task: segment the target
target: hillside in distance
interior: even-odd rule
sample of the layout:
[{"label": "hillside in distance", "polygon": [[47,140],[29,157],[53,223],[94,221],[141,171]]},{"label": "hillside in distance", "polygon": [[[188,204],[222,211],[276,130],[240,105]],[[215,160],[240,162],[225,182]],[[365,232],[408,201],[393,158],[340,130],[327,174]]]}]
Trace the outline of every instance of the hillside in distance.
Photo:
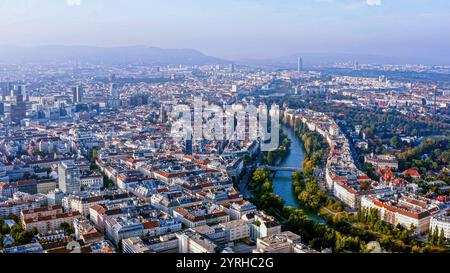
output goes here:
[{"label": "hillside in distance", "polygon": [[195,65],[218,64],[228,64],[232,62],[226,60],[206,55],[197,50],[185,48],[181,49],[166,49],[154,47],[138,46],[116,47],[69,46],[44,46],[30,47],[0,46],[0,63],[14,64],[29,63],[66,63],[71,62],[101,64],[114,64],[118,65],[123,64],[163,65]]}]

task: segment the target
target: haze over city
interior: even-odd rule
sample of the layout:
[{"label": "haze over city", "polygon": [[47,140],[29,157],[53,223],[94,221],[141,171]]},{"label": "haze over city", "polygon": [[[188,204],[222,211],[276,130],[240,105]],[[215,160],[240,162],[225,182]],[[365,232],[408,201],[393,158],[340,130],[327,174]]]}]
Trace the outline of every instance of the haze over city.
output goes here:
[{"label": "haze over city", "polygon": [[232,60],[249,59],[266,59],[301,53],[332,53],[365,54],[398,57],[405,57],[409,62],[434,61],[440,63],[449,58],[450,32],[450,2],[443,0],[321,0],[281,1],[257,0],[234,1],[175,0],[169,1],[79,0],[6,0],[0,2],[0,24],[1,44],[27,47],[45,45],[79,45],[109,47],[141,45],[168,48],[192,48],[213,56]]}]

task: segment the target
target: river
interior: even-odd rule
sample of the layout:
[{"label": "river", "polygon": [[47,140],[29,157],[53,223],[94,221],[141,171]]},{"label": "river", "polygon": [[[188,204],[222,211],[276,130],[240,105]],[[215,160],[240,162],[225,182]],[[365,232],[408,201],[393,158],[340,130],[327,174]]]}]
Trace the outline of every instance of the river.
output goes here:
[{"label": "river", "polygon": [[[324,219],[320,218],[315,214],[300,206],[297,200],[297,198],[293,192],[292,181],[292,172],[286,172],[280,171],[275,174],[273,181],[274,193],[280,196],[286,202],[285,205],[304,210],[304,211],[308,218],[316,222],[325,223]],[[276,165],[283,167],[301,167],[305,156],[305,152],[303,144],[300,137],[296,136],[292,128],[282,123],[281,128],[290,140],[290,150],[288,155],[281,161]]]}]

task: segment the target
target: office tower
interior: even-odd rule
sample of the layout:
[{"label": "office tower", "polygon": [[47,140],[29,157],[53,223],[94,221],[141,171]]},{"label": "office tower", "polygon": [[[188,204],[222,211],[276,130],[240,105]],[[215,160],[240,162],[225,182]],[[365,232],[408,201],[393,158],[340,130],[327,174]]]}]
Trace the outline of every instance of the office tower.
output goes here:
[{"label": "office tower", "polygon": [[26,95],[25,90],[25,86],[20,85],[22,86],[16,86],[12,91],[11,89],[10,98],[10,117],[11,121],[17,124],[21,124],[20,123],[26,116],[26,103],[24,99],[24,95]]},{"label": "office tower", "polygon": [[83,99],[83,95],[84,91],[82,86],[78,86],[76,87],[72,87],[71,89],[73,98],[73,102],[74,104],[79,103],[81,103]]},{"label": "office tower", "polygon": [[161,104],[159,118],[161,123],[166,123],[168,119],[168,116],[166,106],[163,104]]},{"label": "office tower", "polygon": [[0,163],[0,183],[9,183],[9,177],[4,165],[1,161]]},{"label": "office tower", "polygon": [[0,85],[1,92],[0,93],[0,98],[4,101],[7,95],[8,96],[9,96],[11,91],[13,88],[13,87],[12,83],[6,82],[1,82]]},{"label": "office tower", "polygon": [[8,94],[6,91],[6,83],[2,82],[0,82],[0,99]]},{"label": "office tower", "polygon": [[119,90],[117,84],[112,83],[111,85],[110,83],[110,96],[113,98],[119,98],[120,95]]},{"label": "office tower", "polygon": [[9,93],[9,91],[7,91],[5,85],[1,84],[0,85],[0,101],[5,101],[6,97]]},{"label": "office tower", "polygon": [[329,103],[331,101],[331,97],[329,92],[330,91],[326,90],[326,102]]},{"label": "office tower", "polygon": [[14,89],[17,95],[22,95],[24,99],[27,97],[26,90],[26,86],[24,85],[16,85],[15,84]]},{"label": "office tower", "polygon": [[144,94],[136,94],[130,98],[130,103],[132,106],[136,106],[147,105],[149,101],[148,99],[148,95]]},{"label": "office tower", "polygon": [[359,70],[359,63],[356,61],[355,60],[354,66],[354,70]]},{"label": "office tower", "polygon": [[73,87],[69,90],[71,90],[72,96],[72,102],[75,104],[77,100],[77,91],[78,93],[77,87]]},{"label": "office tower", "polygon": [[298,72],[300,72],[298,73],[303,72],[303,60],[300,56],[298,59]]},{"label": "office tower", "polygon": [[7,83],[7,90],[8,94],[7,92],[8,95],[10,91],[14,89],[14,87],[13,83]]},{"label": "office tower", "polygon": [[73,193],[79,191],[80,191],[81,187],[80,176],[80,171],[79,167],[74,164],[74,162],[70,161],[67,161],[59,163],[58,168],[59,189],[65,193]]},{"label": "office tower", "polygon": [[234,64],[230,64],[230,69],[231,73],[234,73],[235,71],[235,65]]},{"label": "office tower", "polygon": [[3,115],[4,115],[4,103],[2,102],[0,102],[0,116]]},{"label": "office tower", "polygon": [[185,142],[185,154],[188,155],[192,155],[193,153],[193,143],[192,139],[186,139]]}]

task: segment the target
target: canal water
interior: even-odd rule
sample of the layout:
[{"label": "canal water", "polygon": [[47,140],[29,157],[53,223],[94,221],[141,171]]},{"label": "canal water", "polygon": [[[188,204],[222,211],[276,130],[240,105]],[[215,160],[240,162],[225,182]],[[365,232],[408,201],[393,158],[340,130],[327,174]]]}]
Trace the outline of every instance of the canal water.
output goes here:
[{"label": "canal water", "polygon": [[[290,206],[296,208],[303,209],[308,218],[316,222],[325,223],[324,219],[319,217],[313,213],[300,206],[295,195],[293,191],[292,182],[292,172],[286,172],[280,171],[275,174],[273,181],[274,193],[280,196],[286,202],[284,206]],[[305,157],[305,152],[303,144],[299,136],[296,136],[293,129],[285,124],[281,124],[281,128],[290,140],[290,151],[288,155],[281,161],[276,165],[283,167],[292,167],[301,168],[303,161]]]}]

